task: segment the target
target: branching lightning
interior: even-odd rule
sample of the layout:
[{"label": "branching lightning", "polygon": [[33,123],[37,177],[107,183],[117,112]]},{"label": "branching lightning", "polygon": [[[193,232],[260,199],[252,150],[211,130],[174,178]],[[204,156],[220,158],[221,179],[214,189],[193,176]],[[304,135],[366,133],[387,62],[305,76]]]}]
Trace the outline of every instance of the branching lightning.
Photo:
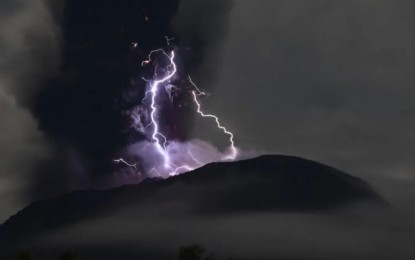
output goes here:
[{"label": "branching lightning", "polygon": [[195,162],[200,166],[203,166],[203,163],[198,160],[198,159],[193,156],[191,152],[187,151],[187,153],[191,159]]},{"label": "branching lightning", "polygon": [[231,145],[230,147],[231,151],[230,155],[225,157],[224,159],[227,160],[234,160],[236,157],[238,152],[234,144],[234,137],[233,133],[228,130],[223,126],[221,124],[218,117],[214,115],[210,114],[206,114],[201,110],[201,106],[199,101],[197,97],[200,96],[209,96],[210,94],[204,91],[197,87],[197,85],[195,84],[190,76],[188,76],[189,81],[195,89],[192,93],[193,97],[193,100],[197,107],[197,113],[203,117],[207,118],[211,118],[215,120],[217,127],[222,130],[225,134],[229,136],[229,140]]},{"label": "branching lightning", "polygon": [[[152,63],[153,54],[160,53],[169,59],[169,63],[164,69],[160,69],[164,75],[160,78],[158,75],[158,64],[156,64],[154,74],[154,80],[142,79],[148,83],[149,89],[145,92],[145,96],[141,104],[145,106],[146,100],[149,102],[150,118],[148,124],[145,129],[152,126],[150,138],[153,146],[162,159],[164,168],[152,168],[148,173],[152,174],[156,173],[157,176],[162,176],[160,172],[168,172],[168,176],[174,176],[184,172],[190,171],[204,165],[189,149],[185,153],[189,158],[187,160],[189,164],[173,162],[170,154],[174,149],[169,149],[170,142],[165,135],[160,132],[160,126],[158,120],[160,114],[158,100],[160,90],[164,89],[172,101],[172,93],[170,93],[175,86],[171,85],[171,81],[177,72],[177,66],[175,62],[175,52],[173,51],[169,54],[162,49],[157,49],[150,52],[146,60],[142,61],[141,65],[144,66]],[[194,89],[190,92],[196,107],[196,113],[204,118],[209,118],[215,120],[217,128],[221,130],[225,134],[229,136],[230,147],[230,154],[226,155],[222,160],[233,160],[237,157],[238,151],[234,143],[234,134],[221,124],[217,116],[210,114],[205,114],[202,110],[198,97],[203,96],[207,98],[210,94],[198,88],[189,75],[189,81]],[[127,166],[137,169],[136,164],[131,164],[121,158],[113,161],[117,163],[122,163]],[[168,45],[174,38],[165,37]]]},{"label": "branching lightning", "polygon": [[167,45],[170,45],[171,40],[172,41],[176,39],[172,37],[172,38],[167,37],[169,36],[165,36],[166,41]]},{"label": "branching lightning", "polygon": [[[165,150],[167,139],[164,135],[159,132],[159,126],[156,118],[157,110],[156,100],[158,91],[159,85],[166,82],[172,78],[177,71],[177,67],[174,61],[175,54],[173,50],[170,57],[164,50],[160,49],[153,51],[149,54],[149,59],[151,62],[151,55],[155,52],[161,52],[165,55],[170,59],[170,64],[173,68],[173,70],[168,72],[168,73],[164,78],[156,80],[151,83],[151,91],[150,89],[152,95],[151,100],[151,113],[150,115],[153,126],[152,140],[156,143],[156,146],[159,152],[164,158],[164,165],[167,169],[169,166],[169,157]],[[162,137],[164,141],[162,145],[157,136]]]},{"label": "branching lightning", "polygon": [[233,160],[236,158],[237,154],[237,150],[234,144],[234,137],[233,133],[228,130],[223,126],[221,124],[218,117],[214,115],[210,114],[206,114],[201,110],[201,106],[197,98],[197,96],[196,91],[192,91],[193,99],[195,103],[197,106],[197,113],[201,115],[201,117],[214,119],[218,128],[222,130],[225,134],[229,136],[229,140],[231,144],[230,148],[232,153],[224,158],[226,160]]},{"label": "branching lightning", "polygon": [[203,91],[195,84],[190,76],[190,74],[188,77],[189,81],[194,88],[197,91],[197,95],[200,96],[208,96],[211,94]]},{"label": "branching lightning", "polygon": [[137,166],[136,168],[137,164],[136,163],[134,164],[129,163],[122,158],[118,159],[114,159],[113,161],[118,164],[121,163],[122,163],[127,166],[135,169],[136,170],[137,170]]}]

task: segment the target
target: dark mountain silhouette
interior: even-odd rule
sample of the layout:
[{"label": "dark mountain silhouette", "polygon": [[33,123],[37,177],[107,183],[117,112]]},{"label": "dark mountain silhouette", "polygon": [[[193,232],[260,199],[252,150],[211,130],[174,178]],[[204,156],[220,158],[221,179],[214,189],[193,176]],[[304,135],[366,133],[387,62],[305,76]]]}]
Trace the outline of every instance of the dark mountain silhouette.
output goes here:
[{"label": "dark mountain silhouette", "polygon": [[320,210],[341,207],[349,203],[364,200],[371,200],[380,203],[384,203],[378,194],[365,181],[335,169],[319,163],[293,156],[273,155],[266,155],[257,158],[235,162],[212,163],[191,172],[165,180],[151,179],[137,185],[131,185],[109,190],[97,191],[78,191],[56,199],[46,200],[35,202],[13,216],[0,227],[0,236],[3,240],[7,234],[15,236],[24,232],[31,234],[88,218],[97,217],[133,203],[137,205],[141,201],[150,197],[158,191],[173,185],[184,184],[179,193],[169,194],[168,200],[178,199],[189,196],[198,201],[197,210],[204,213],[211,213],[244,210],[282,210],[301,211]]},{"label": "dark mountain silhouette", "polygon": [[34,202],[16,214],[0,226],[0,245],[6,247],[23,243],[42,233],[82,221],[106,216],[110,214],[116,214],[118,209],[132,206],[136,207],[144,203],[172,203],[177,201],[189,204],[192,209],[193,214],[224,214],[243,211],[247,212],[258,211],[285,211],[306,212],[323,211],[343,207],[351,203],[363,201],[371,201],[381,205],[388,205],[365,181],[325,165],[297,157],[278,155],[266,155],[257,158],[234,162],[213,163],[188,173],[164,180],[148,180],[136,185],[132,185],[101,191],[78,191],[59,198]]}]

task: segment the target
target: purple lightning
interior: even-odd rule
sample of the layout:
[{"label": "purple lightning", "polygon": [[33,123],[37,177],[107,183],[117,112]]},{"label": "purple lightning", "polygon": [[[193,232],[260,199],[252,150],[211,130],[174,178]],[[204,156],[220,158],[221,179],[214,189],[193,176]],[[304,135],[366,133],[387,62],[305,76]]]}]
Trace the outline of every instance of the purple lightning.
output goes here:
[{"label": "purple lightning", "polygon": [[168,46],[169,45],[170,45],[171,40],[172,41],[176,39],[172,37],[173,38],[169,38],[168,36],[165,36],[165,38]]},{"label": "purple lightning", "polygon": [[114,159],[113,161],[118,164],[121,163],[125,164],[126,166],[134,168],[136,171],[137,169],[136,165],[138,164],[133,164],[129,163],[122,158],[118,159]]},{"label": "purple lightning", "polygon": [[[233,133],[229,131],[223,126],[221,124],[218,117],[214,115],[210,114],[206,114],[201,110],[201,106],[197,98],[197,96],[196,91],[192,91],[193,99],[194,101],[197,106],[197,113],[201,115],[201,117],[214,119],[218,128],[222,130],[225,134],[229,136],[229,140],[231,144],[230,148],[232,153],[228,156],[223,159],[225,160],[234,160],[236,157],[238,152],[234,144],[234,137]],[[199,92],[202,93],[205,95],[204,92]]]},{"label": "purple lightning", "polygon": [[198,93],[196,94],[199,96],[208,96],[211,94],[206,92],[205,92],[198,88],[199,87],[195,84],[190,76],[190,74],[188,77],[189,81]]},{"label": "purple lightning", "polygon": [[[189,149],[184,153],[189,157],[185,159],[191,165],[184,163],[180,163],[172,157],[176,153],[175,148],[178,143],[174,141],[170,142],[160,131],[158,116],[160,112],[157,102],[160,89],[164,89],[169,95],[170,99],[172,98],[170,92],[174,86],[169,86],[171,80],[176,74],[177,70],[177,66],[175,62],[175,53],[173,50],[169,56],[163,49],[157,49],[150,52],[147,60],[142,61],[141,65],[143,66],[151,63],[153,54],[160,53],[169,59],[169,63],[165,68],[163,77],[159,78],[156,64],[153,80],[142,79],[148,83],[149,89],[145,92],[145,96],[141,104],[143,105],[145,100],[150,100],[150,121],[145,129],[152,125],[151,138],[151,144],[146,145],[144,149],[153,144],[154,151],[161,156],[164,169],[154,167],[147,171],[150,174],[154,173],[158,176],[162,176],[167,170],[168,176],[174,176],[198,168],[211,161],[201,158],[200,159]],[[210,114],[205,114],[202,110],[198,97],[202,96],[206,97],[211,94],[199,89],[189,76],[189,81],[194,88],[191,92],[194,102],[197,107],[196,111],[201,117],[214,119],[218,128],[225,134],[229,136],[230,148],[230,154],[224,156],[221,160],[233,160],[238,156],[238,151],[234,144],[234,134],[221,124],[217,116]],[[137,170],[136,164],[131,164],[121,158],[113,161],[117,163],[122,163]],[[168,46],[171,39],[167,38]]]},{"label": "purple lightning", "polygon": [[196,84],[195,84],[190,76],[188,76],[189,82],[192,84],[196,91],[192,91],[193,99],[197,107],[197,113],[203,117],[206,118],[210,118],[214,119],[218,128],[222,130],[225,134],[229,136],[229,140],[231,145],[230,147],[231,151],[230,155],[224,158],[226,160],[234,160],[236,157],[238,152],[234,144],[234,137],[233,133],[228,130],[223,126],[221,124],[218,117],[214,115],[210,114],[206,114],[201,110],[201,106],[197,98],[197,96],[208,96],[211,94],[206,92],[205,92],[198,88]]},{"label": "purple lightning", "polygon": [[[148,61],[151,62],[151,55],[156,52],[161,52],[169,58],[170,62],[169,66],[173,66],[173,70],[168,73],[164,78],[157,80],[151,83],[150,93],[152,94],[151,99],[151,112],[150,116],[153,127],[152,139],[156,144],[158,151],[162,156],[164,160],[164,165],[167,169],[169,166],[169,157],[165,150],[166,150],[166,145],[167,139],[164,135],[159,132],[159,126],[156,117],[157,111],[156,100],[158,92],[159,85],[166,82],[172,78],[176,74],[177,70],[176,65],[174,61],[175,54],[173,50],[170,57],[163,49],[158,49],[150,52]],[[163,145],[159,142],[158,136],[164,139]]]}]

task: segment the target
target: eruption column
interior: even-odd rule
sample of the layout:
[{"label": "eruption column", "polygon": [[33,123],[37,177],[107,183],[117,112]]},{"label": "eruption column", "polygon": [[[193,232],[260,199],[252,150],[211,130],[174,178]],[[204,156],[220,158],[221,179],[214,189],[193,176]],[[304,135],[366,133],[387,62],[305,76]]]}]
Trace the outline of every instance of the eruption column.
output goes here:
[{"label": "eruption column", "polygon": [[[173,50],[169,56],[163,49],[158,49],[150,52],[148,59],[143,61],[141,64],[143,66],[152,62],[152,55],[157,52],[160,52],[169,59],[169,65],[164,69],[168,73],[158,80],[158,66],[156,65],[153,81],[145,79],[144,80],[149,83],[150,88],[145,92],[145,97],[142,101],[142,105],[146,99],[150,99],[150,116],[151,122],[144,129],[152,125],[151,139],[158,154],[160,154],[163,160],[163,165],[165,170],[160,169],[157,167],[152,168],[148,173],[155,173],[162,178],[161,172],[166,172],[167,169],[168,176],[174,176],[184,172],[194,170],[195,168],[205,165],[199,159],[195,157],[190,150],[187,151],[191,164],[171,162],[170,153],[172,149],[168,146],[172,145],[160,131],[159,123],[157,118],[159,113],[159,105],[157,105],[158,96],[160,88],[168,90],[164,85],[170,83],[170,81],[177,71],[177,66],[174,60],[175,56],[175,52]],[[195,89],[191,92],[194,102],[197,107],[196,111],[201,117],[214,119],[218,128],[219,129],[229,136],[231,154],[225,156],[222,160],[234,160],[238,153],[238,151],[234,144],[234,137],[233,133],[223,126],[221,124],[217,116],[210,114],[206,114],[201,110],[201,106],[198,97],[201,96],[209,96],[209,94],[199,89],[189,76],[189,81]],[[131,164],[121,158],[113,161],[117,163],[122,163],[130,167],[137,169],[135,164]],[[198,167],[191,166],[193,163],[197,163]],[[204,163],[210,162],[209,160]]]}]

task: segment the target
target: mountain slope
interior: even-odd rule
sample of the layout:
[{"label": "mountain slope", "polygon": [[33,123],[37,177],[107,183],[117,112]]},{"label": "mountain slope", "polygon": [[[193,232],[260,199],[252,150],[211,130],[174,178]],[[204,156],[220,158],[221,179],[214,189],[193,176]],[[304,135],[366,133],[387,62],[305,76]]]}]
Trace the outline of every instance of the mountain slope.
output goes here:
[{"label": "mountain slope", "polygon": [[350,203],[366,200],[387,205],[372,189],[369,184],[362,180],[327,166],[297,157],[278,155],[266,155],[257,158],[235,162],[213,163],[188,173],[165,180],[149,180],[137,185],[132,185],[114,189],[101,191],[78,191],[56,199],[34,202],[0,226],[0,241],[12,243],[16,239],[26,238],[70,224],[89,219],[96,218],[116,213],[118,209],[131,206],[137,207],[141,204],[173,203],[178,202],[188,205],[195,214],[219,214],[242,211],[318,211],[341,207]]}]

